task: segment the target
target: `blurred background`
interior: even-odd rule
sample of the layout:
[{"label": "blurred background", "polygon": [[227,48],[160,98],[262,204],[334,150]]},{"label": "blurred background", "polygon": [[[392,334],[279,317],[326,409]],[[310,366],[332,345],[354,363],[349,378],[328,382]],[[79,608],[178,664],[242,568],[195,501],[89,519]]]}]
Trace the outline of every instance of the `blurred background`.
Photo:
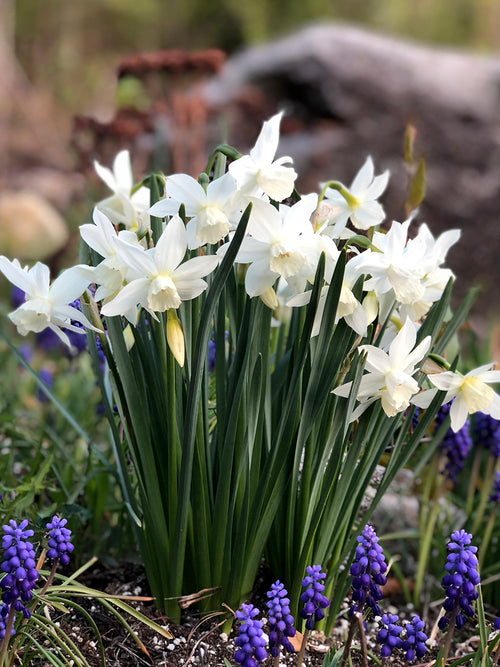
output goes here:
[{"label": "blurred background", "polygon": [[500,120],[498,99],[500,88],[500,4],[495,0],[264,0],[172,1],[137,0],[0,0],[0,252],[29,259],[45,257],[57,271],[76,250],[77,227],[89,218],[92,202],[106,193],[91,168],[94,158],[109,166],[119,148],[131,148],[138,178],[152,167],[198,174],[210,149],[224,139],[243,151],[253,144],[262,121],[280,108],[286,109],[281,150],[295,159],[301,192],[317,189],[317,181],[335,178],[349,183],[368,154],[373,155],[378,172],[391,168],[391,184],[384,201],[389,216],[402,221],[409,175],[403,161],[403,136],[408,122],[416,128],[415,150],[427,165],[427,196],[420,215],[436,233],[450,227],[462,227],[464,239],[451,253],[450,264],[457,274],[459,296],[473,283],[484,289],[474,315],[489,325],[498,315],[498,211],[500,207]]}]

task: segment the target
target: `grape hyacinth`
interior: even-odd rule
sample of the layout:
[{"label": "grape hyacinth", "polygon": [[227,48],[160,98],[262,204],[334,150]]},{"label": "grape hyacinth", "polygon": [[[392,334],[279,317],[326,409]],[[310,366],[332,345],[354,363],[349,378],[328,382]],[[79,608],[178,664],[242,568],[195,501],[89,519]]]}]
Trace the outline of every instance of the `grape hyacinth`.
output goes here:
[{"label": "grape hyacinth", "polygon": [[239,628],[239,634],[234,643],[239,647],[235,653],[234,660],[245,667],[256,667],[257,663],[261,663],[267,659],[267,653],[265,649],[266,640],[263,636],[262,622],[254,619],[259,612],[252,604],[241,604],[241,610],[236,611],[236,618],[242,622]]},{"label": "grape hyacinth", "polygon": [[294,618],[290,613],[288,593],[283,584],[278,579],[267,593],[269,600],[266,604],[269,610],[268,616],[269,630],[269,638],[270,652],[273,657],[279,656],[281,645],[288,652],[293,653],[295,649],[288,638],[295,636],[296,632],[294,625]]},{"label": "grape hyacinth", "polygon": [[47,531],[49,529],[48,549],[46,554],[48,559],[58,559],[62,565],[67,565],[70,560],[69,554],[73,551],[74,547],[71,541],[71,530],[65,527],[67,523],[67,519],[61,519],[55,515],[50,522],[46,524]]},{"label": "grape hyacinth", "polygon": [[472,435],[474,443],[488,449],[493,457],[500,457],[500,421],[482,412],[479,412],[474,414],[472,429]]},{"label": "grape hyacinth", "polygon": [[500,630],[500,617],[499,617],[494,621],[493,628],[494,626],[494,630]]},{"label": "grape hyacinth", "polygon": [[425,643],[427,640],[427,636],[424,631],[425,624],[417,614],[405,625],[406,637],[402,644],[402,648],[405,652],[405,659],[409,662],[413,661],[416,657],[421,659],[427,650]]},{"label": "grape hyacinth", "polygon": [[439,621],[439,627],[443,630],[454,616],[457,629],[463,627],[466,622],[466,617],[474,617],[474,611],[471,604],[479,596],[475,587],[480,583],[480,577],[477,568],[476,546],[470,545],[472,535],[462,530],[451,533],[451,540],[447,546],[449,552],[446,560],[445,569],[447,573],[442,580],[442,586],[446,592],[446,596],[443,607],[447,613]]},{"label": "grape hyacinth", "polygon": [[30,618],[30,613],[24,603],[30,602],[33,596],[31,591],[35,588],[38,577],[35,560],[35,554],[32,544],[26,540],[34,534],[32,529],[27,529],[28,521],[24,520],[18,525],[15,520],[10,520],[8,525],[3,526],[4,535],[2,539],[3,559],[1,570],[6,574],[0,582],[0,586],[3,590],[2,599],[6,605],[12,605],[17,612],[22,612],[26,618]]},{"label": "grape hyacinth", "polygon": [[[0,641],[4,639],[7,629],[7,618],[9,614],[10,610],[10,605],[0,602]],[[14,616],[10,636],[13,636],[15,633],[14,623],[15,619],[15,614]]]},{"label": "grape hyacinth", "polygon": [[389,657],[394,649],[402,647],[403,642],[400,636],[403,630],[402,626],[397,625],[399,619],[396,614],[382,614],[381,621],[384,627],[379,630],[377,634],[377,642],[382,644],[381,651],[381,657],[384,658]]},{"label": "grape hyacinth", "polygon": [[387,580],[385,574],[387,567],[382,549],[378,543],[378,538],[373,527],[367,524],[362,531],[361,535],[357,537],[358,545],[355,551],[355,559],[349,571],[353,578],[352,584],[353,592],[352,597],[355,602],[348,611],[350,615],[363,609],[365,603],[370,607],[375,615],[381,615],[380,608],[376,602],[382,598],[381,586],[385,585]]},{"label": "grape hyacinth", "polygon": [[300,597],[300,601],[304,603],[304,606],[300,613],[302,618],[306,619],[306,630],[312,630],[314,623],[323,619],[325,615],[324,609],[328,607],[330,603],[328,598],[323,593],[325,586],[320,582],[326,577],[326,573],[321,572],[321,565],[315,565],[306,567],[306,577],[302,580],[302,585],[305,589]]},{"label": "grape hyacinth", "polygon": [[491,502],[498,503],[500,503],[500,471],[499,471],[495,473],[495,476],[494,481],[490,496],[489,498]]},{"label": "grape hyacinth", "polygon": [[[462,470],[473,445],[470,435],[470,427],[469,420],[466,420],[462,428],[455,433],[450,427],[444,436],[442,441],[439,446],[440,451],[444,454],[447,459],[443,473],[448,477],[451,482],[455,483],[457,476]],[[451,403],[447,403],[441,407],[435,418],[435,432],[450,411]]]}]

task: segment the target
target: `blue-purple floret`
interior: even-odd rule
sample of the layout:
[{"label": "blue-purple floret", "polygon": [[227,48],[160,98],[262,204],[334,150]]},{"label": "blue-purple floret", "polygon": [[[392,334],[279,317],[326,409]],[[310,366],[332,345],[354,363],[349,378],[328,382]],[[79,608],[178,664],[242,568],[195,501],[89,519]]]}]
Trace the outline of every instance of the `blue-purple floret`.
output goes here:
[{"label": "blue-purple floret", "polygon": [[474,443],[489,450],[493,457],[500,457],[500,421],[489,415],[479,412],[474,414],[472,430],[472,435]]},{"label": "blue-purple floret", "polygon": [[[10,610],[10,606],[0,601],[0,640],[4,639],[6,632],[7,618],[9,614]],[[13,622],[11,632],[12,637],[15,633],[14,623]],[[15,620],[15,614],[14,616],[14,622]]]},{"label": "blue-purple floret", "polygon": [[465,625],[467,617],[474,617],[474,611],[471,603],[479,597],[476,587],[480,582],[480,578],[477,568],[478,561],[476,555],[477,547],[470,545],[472,535],[462,530],[451,533],[451,540],[447,546],[449,553],[446,560],[445,569],[447,573],[442,580],[442,586],[445,590],[446,596],[443,606],[446,613],[439,621],[439,627],[443,629],[448,625],[451,615],[456,612],[456,625],[458,629]]},{"label": "blue-purple floret", "polygon": [[326,573],[321,572],[321,565],[315,565],[306,567],[306,577],[302,580],[302,585],[305,589],[301,595],[299,600],[305,604],[300,613],[301,617],[306,620],[305,626],[307,630],[312,630],[314,623],[323,619],[325,615],[324,611],[329,605],[329,599],[323,593],[325,587],[322,582],[326,577]]},{"label": "blue-purple floret", "polygon": [[427,649],[425,642],[427,641],[427,636],[424,631],[425,624],[417,614],[405,625],[406,637],[402,644],[402,648],[405,653],[405,657],[406,661],[410,662],[417,658],[422,658]]},{"label": "blue-purple floret", "polygon": [[266,640],[263,636],[262,622],[255,619],[259,612],[252,604],[242,604],[240,609],[236,613],[236,617],[241,623],[239,630],[239,636],[235,639],[235,643],[238,648],[235,653],[234,658],[236,662],[244,667],[253,667],[267,659],[267,653],[265,649]]},{"label": "blue-purple floret", "polygon": [[494,621],[493,628],[494,626],[494,630],[500,630],[500,617],[499,617]]},{"label": "blue-purple floret", "polygon": [[381,657],[385,658],[391,655],[394,649],[402,647],[403,642],[400,636],[404,628],[397,624],[399,620],[397,615],[393,614],[383,614],[381,620],[383,627],[377,632],[377,642],[382,644],[381,651]]},{"label": "blue-purple floret", "polygon": [[490,496],[489,498],[491,502],[500,503],[500,471],[495,473],[494,480]]},{"label": "blue-purple floret", "polygon": [[[439,446],[440,451],[446,456],[446,464],[443,473],[449,478],[451,482],[455,483],[457,476],[462,470],[466,460],[472,448],[473,444],[470,434],[470,424],[468,419],[462,427],[455,433],[450,427],[444,436],[442,441]],[[447,403],[441,407],[436,416],[435,423],[435,430],[437,430],[444,419],[449,414],[451,403]]]},{"label": "blue-purple floret", "polygon": [[38,573],[36,569],[35,554],[32,544],[27,540],[34,535],[33,530],[27,529],[28,523],[25,519],[18,525],[14,520],[10,520],[8,525],[3,526],[4,535],[2,539],[3,557],[1,568],[5,575],[0,582],[0,586],[3,590],[2,599],[5,605],[12,605],[16,612],[22,612],[26,618],[30,618],[30,613],[25,604],[31,601],[33,596],[32,591],[36,586],[38,578]]},{"label": "blue-purple floret", "polygon": [[367,524],[362,531],[361,535],[357,537],[358,545],[355,551],[355,559],[350,569],[350,573],[353,578],[352,584],[353,592],[352,597],[355,603],[351,607],[348,613],[352,614],[358,611],[362,611],[365,604],[369,606],[375,615],[381,615],[380,608],[377,603],[382,597],[380,586],[386,585],[387,580],[385,574],[387,567],[382,549],[378,543],[378,538],[373,527]]},{"label": "blue-purple floret", "polygon": [[278,579],[267,593],[268,601],[266,604],[268,608],[269,638],[270,653],[274,657],[279,655],[281,645],[288,652],[293,653],[295,649],[288,638],[295,636],[296,632],[294,625],[294,618],[290,613],[288,593],[283,584]]},{"label": "blue-purple floret", "polygon": [[48,548],[46,555],[48,559],[58,559],[62,565],[67,565],[70,560],[69,554],[73,551],[74,547],[71,541],[71,530],[65,527],[67,523],[67,519],[61,519],[55,515],[50,522],[45,525],[49,531]]}]

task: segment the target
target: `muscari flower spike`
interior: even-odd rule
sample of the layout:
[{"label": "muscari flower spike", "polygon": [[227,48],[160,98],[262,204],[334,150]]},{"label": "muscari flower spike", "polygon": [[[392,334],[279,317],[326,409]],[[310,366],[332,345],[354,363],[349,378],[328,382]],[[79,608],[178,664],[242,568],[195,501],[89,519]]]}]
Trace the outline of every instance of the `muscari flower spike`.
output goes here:
[{"label": "muscari flower spike", "polygon": [[422,658],[427,650],[425,643],[427,640],[427,636],[424,631],[425,624],[417,614],[405,625],[406,637],[402,644],[402,648],[405,652],[405,657],[406,661],[410,662],[416,658]]},{"label": "muscari flower spike", "polygon": [[[7,620],[10,610],[10,605],[0,602],[0,641],[4,639],[6,632]],[[14,616],[14,620],[11,631],[11,636],[15,635],[15,629],[14,625],[15,619],[15,614]]]},{"label": "muscari flower spike", "polygon": [[269,600],[266,604],[269,610],[268,618],[269,626],[269,640],[271,656],[275,657],[279,655],[281,644],[287,652],[293,653],[295,649],[288,638],[295,636],[296,632],[294,625],[294,618],[290,613],[288,593],[283,584],[278,579],[267,593]]},{"label": "muscari flower spike", "polygon": [[61,519],[55,515],[50,522],[45,525],[49,531],[48,548],[46,555],[48,559],[58,559],[62,565],[68,565],[70,558],[69,554],[73,551],[74,547],[71,541],[71,530],[65,527],[67,523],[67,519]]},{"label": "muscari flower spike", "polygon": [[[455,432],[450,427],[444,436],[442,441],[439,446],[440,451],[443,452],[447,460],[443,472],[450,480],[455,484],[457,476],[462,470],[473,445],[470,435],[469,420],[467,419],[462,427]],[[435,432],[450,411],[451,403],[442,406],[436,416],[435,421]]]},{"label": "muscari flower spike", "polygon": [[0,586],[3,590],[2,599],[5,605],[12,605],[17,612],[22,612],[25,618],[30,618],[31,614],[24,603],[30,602],[33,596],[32,591],[35,587],[38,579],[38,571],[36,570],[35,553],[31,542],[27,541],[29,537],[33,536],[33,530],[27,529],[28,521],[24,520],[18,525],[16,521],[10,520],[8,525],[3,526],[4,535],[2,539],[3,559],[0,569],[7,574],[0,580]]},{"label": "muscari flower spike", "polygon": [[492,491],[489,498],[490,501],[496,503],[500,503],[500,471],[499,471],[495,473],[494,483],[493,484]]},{"label": "muscari flower spike", "polygon": [[480,582],[480,578],[477,568],[478,563],[476,555],[477,547],[470,544],[472,535],[462,530],[451,533],[451,540],[447,546],[449,552],[446,560],[445,569],[447,573],[442,580],[442,586],[446,592],[446,596],[443,606],[446,612],[439,620],[439,627],[443,630],[449,623],[452,614],[456,614],[456,628],[462,628],[466,622],[466,617],[474,617],[474,611],[471,604],[479,596],[476,587]]},{"label": "muscari flower spike", "polygon": [[306,577],[302,580],[302,585],[305,589],[300,597],[300,601],[304,603],[304,606],[300,613],[302,618],[306,619],[306,629],[312,630],[314,623],[323,619],[325,615],[324,609],[328,607],[330,603],[327,597],[323,593],[325,586],[320,582],[326,578],[326,573],[321,572],[321,565],[315,565],[306,567]]},{"label": "muscari flower spike", "polygon": [[242,622],[239,628],[239,636],[235,639],[235,643],[239,648],[236,650],[234,658],[236,662],[244,667],[253,667],[267,659],[267,653],[265,649],[266,641],[263,636],[262,622],[254,619],[260,611],[251,604],[242,604],[240,610],[236,611],[236,616],[238,620]]},{"label": "muscari flower spike", "polygon": [[378,543],[378,538],[373,527],[367,524],[362,531],[361,535],[357,537],[358,545],[355,551],[355,559],[349,571],[353,578],[352,584],[353,592],[352,597],[355,602],[348,611],[351,615],[356,612],[362,610],[365,603],[370,607],[375,615],[381,615],[380,608],[376,602],[382,598],[381,586],[385,585],[387,580],[385,574],[387,567],[382,549]]},{"label": "muscari flower spike", "polygon": [[396,623],[400,620],[396,614],[382,614],[381,621],[384,627],[382,627],[377,634],[377,642],[382,644],[381,651],[381,657],[385,658],[391,655],[394,649],[402,647],[403,642],[400,636],[404,628]]},{"label": "muscari flower spike", "polygon": [[500,420],[482,412],[478,412],[473,416],[472,431],[472,435],[474,443],[488,449],[493,457],[500,457]]}]

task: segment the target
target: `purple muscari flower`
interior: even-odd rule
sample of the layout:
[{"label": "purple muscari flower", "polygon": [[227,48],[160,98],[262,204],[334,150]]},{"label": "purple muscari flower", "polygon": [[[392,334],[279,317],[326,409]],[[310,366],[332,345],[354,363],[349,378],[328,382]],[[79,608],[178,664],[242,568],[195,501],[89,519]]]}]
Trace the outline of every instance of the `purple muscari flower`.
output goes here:
[{"label": "purple muscari flower", "polygon": [[472,435],[474,443],[488,449],[494,457],[500,457],[500,420],[498,420],[489,415],[479,412],[474,414],[472,429]]},{"label": "purple muscari flower", "polygon": [[25,293],[22,289],[16,286],[13,286],[11,292],[11,302],[14,308],[20,307],[26,300]]},{"label": "purple muscari flower", "polygon": [[[52,374],[47,368],[42,368],[39,372],[39,378],[47,388],[51,389],[54,383]],[[47,401],[47,397],[43,390],[38,389],[37,396],[38,400],[43,403],[43,402]]]},{"label": "purple muscari flower", "polygon": [[294,652],[294,648],[288,638],[294,636],[296,632],[294,625],[294,618],[290,613],[288,593],[283,584],[278,581],[271,586],[271,590],[266,593],[269,600],[266,604],[269,610],[268,616],[269,628],[269,640],[271,656],[275,657],[279,655],[281,645],[289,652]]},{"label": "purple muscari flower", "polygon": [[416,658],[414,657],[421,658],[427,650],[425,643],[427,640],[427,635],[423,632],[425,625],[418,615],[415,615],[405,626],[406,636],[401,647],[405,652],[405,657],[406,661],[410,662]]},{"label": "purple muscari flower", "polygon": [[492,502],[496,503],[500,503],[500,471],[499,471],[495,473],[494,484],[493,482],[492,492],[489,498]]},{"label": "purple muscari flower", "polygon": [[[63,346],[64,352],[69,358],[73,358],[82,352],[87,348],[87,341],[83,324],[75,320],[71,320],[71,324],[82,330],[81,334],[74,332],[63,327],[63,331],[67,334],[71,344],[71,349],[67,346]],[[69,304],[69,306],[73,307],[81,312],[81,304],[80,299],[77,299]]]},{"label": "purple muscari flower", "polygon": [[266,641],[263,636],[262,622],[253,618],[260,612],[251,604],[241,604],[241,610],[236,611],[236,618],[242,622],[239,628],[239,636],[235,639],[235,643],[239,648],[236,650],[234,658],[236,662],[244,667],[256,667],[257,663],[261,663],[268,658],[265,648]]},{"label": "purple muscari flower", "polygon": [[387,567],[382,549],[378,543],[378,538],[373,527],[367,524],[362,531],[361,535],[357,537],[358,545],[355,551],[355,559],[349,571],[353,578],[352,584],[353,592],[352,597],[355,602],[350,609],[349,614],[362,610],[365,603],[370,607],[375,615],[382,615],[377,601],[383,598],[380,587],[386,584],[387,580],[385,574]]},{"label": "purple muscari flower", "polygon": [[[438,448],[445,454],[447,461],[443,473],[447,475],[451,482],[455,483],[458,474],[462,471],[467,457],[473,445],[469,430],[469,420],[466,421],[462,428],[455,433],[450,427],[448,430]],[[436,416],[435,423],[435,430],[436,432],[442,422],[449,413],[451,402],[442,406]]]},{"label": "purple muscari flower", "polygon": [[304,603],[304,606],[300,613],[301,617],[306,619],[306,629],[312,630],[315,621],[319,621],[323,619],[325,615],[323,610],[328,607],[330,603],[328,598],[322,594],[326,587],[320,582],[326,578],[326,573],[321,572],[321,565],[315,565],[306,567],[306,577],[302,580],[302,585],[305,589],[300,597],[300,601]]},{"label": "purple muscari flower", "polygon": [[493,624],[494,630],[500,630],[500,617],[498,617],[494,622],[494,626]]},{"label": "purple muscari flower", "polygon": [[478,562],[476,557],[477,547],[470,545],[472,535],[462,530],[451,533],[451,540],[447,546],[449,552],[446,560],[445,569],[447,573],[442,580],[442,586],[446,592],[446,596],[443,607],[447,613],[439,621],[439,628],[444,629],[448,623],[452,614],[456,613],[456,625],[459,629],[465,624],[467,616],[472,618],[475,614],[471,604],[479,596],[475,587],[481,582],[477,567]]},{"label": "purple muscari flower", "polygon": [[384,627],[379,630],[377,634],[377,642],[382,644],[381,653],[382,658],[385,658],[391,655],[393,649],[402,647],[403,642],[399,635],[400,635],[403,630],[401,626],[397,625],[399,619],[397,615],[393,614],[382,614],[381,621]]},{"label": "purple muscari flower", "polygon": [[[9,614],[10,610],[10,605],[0,602],[0,640],[4,639],[6,632],[6,626],[7,618]],[[11,636],[15,634],[14,624],[12,625]],[[15,620],[15,614],[14,616],[14,622]]]},{"label": "purple muscari flower", "polygon": [[3,559],[0,568],[6,574],[0,581],[0,586],[3,590],[2,599],[6,605],[12,604],[17,613],[22,611],[26,618],[30,618],[30,613],[24,603],[29,602],[33,596],[31,591],[35,588],[38,577],[35,560],[35,554],[32,544],[26,540],[33,535],[33,530],[27,529],[28,521],[24,520],[18,525],[14,520],[10,520],[8,525],[3,526],[4,535],[2,539]]},{"label": "purple muscari flower", "polygon": [[49,532],[47,558],[52,559],[56,559],[58,558],[62,565],[67,565],[70,559],[69,554],[73,551],[74,547],[70,541],[71,539],[71,530],[65,527],[67,523],[67,519],[61,519],[55,515],[50,522],[46,524],[46,527]]},{"label": "purple muscari flower", "polygon": [[47,327],[47,328],[36,334],[36,343],[42,350],[46,352],[50,352],[59,347],[61,342],[57,334],[51,329]]},{"label": "purple muscari flower", "polygon": [[24,361],[28,364],[30,363],[33,357],[33,350],[32,346],[27,343],[19,345],[18,350],[19,354],[23,357]]},{"label": "purple muscari flower", "polygon": [[208,342],[207,359],[209,372],[213,371],[215,367],[215,343],[211,338]]}]

